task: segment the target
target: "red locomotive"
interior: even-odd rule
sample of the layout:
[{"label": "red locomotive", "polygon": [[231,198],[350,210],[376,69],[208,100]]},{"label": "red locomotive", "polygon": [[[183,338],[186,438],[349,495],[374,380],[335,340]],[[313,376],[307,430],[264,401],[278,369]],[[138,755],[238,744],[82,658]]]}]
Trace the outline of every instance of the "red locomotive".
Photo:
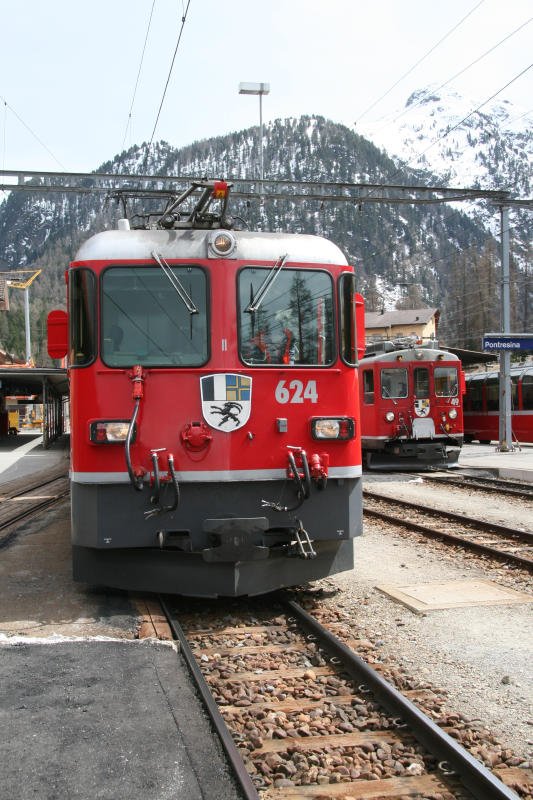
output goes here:
[{"label": "red locomotive", "polygon": [[[202,596],[254,595],[326,576],[353,567],[353,537],[361,533],[361,461],[357,361],[364,344],[363,302],[356,292],[354,271],[335,244],[316,236],[236,230],[227,211],[229,185],[221,181],[199,181],[170,202],[163,212],[147,214],[133,230],[127,220],[119,220],[119,230],[96,234],[82,246],[68,271],[68,340],[71,412],[71,488],[74,579],[121,588]],[[59,358],[64,351],[61,312],[51,312],[49,354]]]},{"label": "red locomotive", "polygon": [[[464,433],[466,442],[477,440],[484,444],[499,440],[499,372],[489,372],[487,373],[474,373],[466,376],[466,392],[464,406]],[[533,364],[511,367],[511,399],[512,413],[511,422],[513,438],[516,442],[533,443]]]},{"label": "red locomotive", "polygon": [[462,396],[464,392],[464,375],[458,357],[446,351],[439,350],[433,341],[426,346],[407,338],[399,341],[383,341],[369,346],[359,365],[363,461],[369,469],[433,469],[456,465],[463,441],[463,425]]}]

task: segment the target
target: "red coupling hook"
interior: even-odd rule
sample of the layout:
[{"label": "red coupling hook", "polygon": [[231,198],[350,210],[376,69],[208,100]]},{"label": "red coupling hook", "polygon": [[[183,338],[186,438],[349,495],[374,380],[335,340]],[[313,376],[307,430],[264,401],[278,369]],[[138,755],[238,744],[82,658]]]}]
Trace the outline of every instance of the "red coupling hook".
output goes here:
[{"label": "red coupling hook", "polygon": [[202,422],[191,422],[185,426],[181,433],[181,440],[186,449],[197,452],[207,447],[213,438],[208,427]]}]

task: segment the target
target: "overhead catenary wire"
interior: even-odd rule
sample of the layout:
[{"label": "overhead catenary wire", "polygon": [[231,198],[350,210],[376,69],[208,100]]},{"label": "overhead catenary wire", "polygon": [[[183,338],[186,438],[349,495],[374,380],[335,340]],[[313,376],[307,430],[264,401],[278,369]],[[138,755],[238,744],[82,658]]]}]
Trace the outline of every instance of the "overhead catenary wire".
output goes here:
[{"label": "overhead catenary wire", "polygon": [[176,56],[178,51],[182,36],[191,0],[187,0],[187,5],[181,19],[181,25],[176,45],[169,70],[159,107],[148,146],[145,161],[147,159],[155,134],[168,87],[172,73]]},{"label": "overhead catenary wire", "polygon": [[405,73],[383,94],[361,113],[354,123],[356,124],[371,110],[382,100],[402,81],[448,38],[460,25],[486,1],[484,0],[481,0],[451,29]]},{"label": "overhead catenary wire", "polygon": [[[533,67],[533,62],[528,67],[524,68],[521,72],[516,75],[502,87],[465,116],[464,118],[454,125],[447,129],[445,133],[433,141],[429,146],[403,166],[408,167],[420,160],[420,158],[439,142],[446,138],[449,134],[458,128],[488,103],[501,93]],[[399,171],[394,174],[398,174],[400,170]]]},{"label": "overhead catenary wire", "polygon": [[20,116],[15,110],[7,101],[4,97],[0,95],[0,99],[4,104],[5,110],[9,109],[11,112],[24,127],[47,152],[62,169],[66,170],[65,166],[62,164],[48,147],[31,128]]},{"label": "overhead catenary wire", "polygon": [[122,145],[122,149],[124,149],[127,134],[131,124],[132,114],[141,73],[146,49],[148,39],[156,0],[153,0],[150,12],[144,43],[141,56],[136,80],[128,116],[128,119],[125,130]]},{"label": "overhead catenary wire", "polygon": [[395,123],[403,116],[421,105],[430,94],[438,92],[478,63],[515,35],[521,30],[533,21],[533,17],[531,17],[497,43],[487,50],[477,58],[451,77],[437,87],[433,88],[429,88],[421,94],[417,102],[409,105],[399,114],[392,120],[381,127],[377,132],[379,132],[390,126],[390,124]]}]

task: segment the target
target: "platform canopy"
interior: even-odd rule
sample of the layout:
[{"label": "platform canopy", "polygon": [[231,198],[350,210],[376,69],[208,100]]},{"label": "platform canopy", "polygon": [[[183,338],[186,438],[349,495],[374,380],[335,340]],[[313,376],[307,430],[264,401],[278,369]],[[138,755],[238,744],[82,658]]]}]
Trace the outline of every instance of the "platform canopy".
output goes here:
[{"label": "platform canopy", "polygon": [[0,366],[0,395],[5,396],[17,396],[38,395],[41,399],[37,402],[42,402],[44,387],[50,392],[59,397],[69,395],[69,384],[66,369],[56,368],[34,368],[13,366],[9,367]]}]

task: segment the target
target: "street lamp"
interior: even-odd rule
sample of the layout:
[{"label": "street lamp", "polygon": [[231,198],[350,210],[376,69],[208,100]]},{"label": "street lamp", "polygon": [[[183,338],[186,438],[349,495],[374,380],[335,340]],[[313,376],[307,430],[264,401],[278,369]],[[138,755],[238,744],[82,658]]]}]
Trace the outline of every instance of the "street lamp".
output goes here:
[{"label": "street lamp", "polygon": [[259,133],[260,166],[260,171],[261,191],[262,193],[262,183],[264,171],[263,158],[263,134],[262,111],[262,96],[270,93],[270,87],[268,83],[241,83],[239,85],[239,94],[259,95],[259,114],[260,118]]}]

